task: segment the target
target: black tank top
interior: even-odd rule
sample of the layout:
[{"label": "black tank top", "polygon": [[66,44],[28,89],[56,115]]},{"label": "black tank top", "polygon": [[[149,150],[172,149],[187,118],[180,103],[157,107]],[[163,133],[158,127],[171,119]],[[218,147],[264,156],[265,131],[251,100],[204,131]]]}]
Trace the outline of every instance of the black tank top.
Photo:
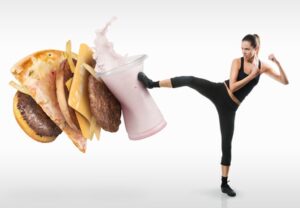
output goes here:
[{"label": "black tank top", "polygon": [[[252,90],[257,84],[259,81],[260,75],[257,76],[249,82],[243,87],[233,93],[238,99],[241,103],[244,99]],[[241,57],[241,67],[238,74],[237,81],[239,81],[243,79],[249,75],[245,73],[244,68],[244,57]],[[225,81],[228,87],[229,87],[229,80],[227,80]],[[259,70],[261,67],[261,63],[259,60]]]}]

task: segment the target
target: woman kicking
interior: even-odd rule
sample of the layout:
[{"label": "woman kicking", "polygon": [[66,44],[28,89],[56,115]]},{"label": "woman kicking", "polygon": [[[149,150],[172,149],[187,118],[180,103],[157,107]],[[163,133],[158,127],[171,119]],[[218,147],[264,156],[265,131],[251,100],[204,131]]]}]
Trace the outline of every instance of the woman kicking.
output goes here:
[{"label": "woman kicking", "polygon": [[288,80],[282,67],[279,62],[273,54],[269,55],[269,59],[275,63],[278,67],[279,73],[275,72],[270,66],[258,59],[258,53],[260,45],[259,35],[253,34],[255,35],[247,34],[242,40],[241,46],[242,48],[243,57],[234,59],[232,62],[231,70],[229,79],[223,82],[216,83],[200,78],[192,76],[181,76],[154,82],[150,79],[141,71],[138,75],[138,80],[142,82],[144,86],[148,88],[161,87],[165,87],[174,88],[186,86],[195,90],[212,101],[216,108],[218,113],[222,138],[222,151],[221,166],[222,176],[221,191],[231,196],[236,196],[235,192],[228,184],[228,175],[231,162],[231,146],[234,129],[235,114],[240,104],[244,99],[252,90],[256,86],[259,81],[261,74],[266,74],[283,84],[288,84]]}]

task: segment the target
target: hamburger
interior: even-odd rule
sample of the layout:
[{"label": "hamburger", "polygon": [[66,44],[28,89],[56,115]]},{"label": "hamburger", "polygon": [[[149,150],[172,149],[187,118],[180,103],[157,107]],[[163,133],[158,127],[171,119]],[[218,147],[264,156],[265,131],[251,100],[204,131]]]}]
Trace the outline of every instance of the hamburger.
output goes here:
[{"label": "hamburger", "polygon": [[111,132],[117,132],[120,124],[121,110],[121,105],[101,80],[95,78],[93,53],[90,47],[85,44],[81,44],[78,55],[71,52],[71,45],[68,41],[66,51],[56,50],[51,49],[39,51],[31,54],[17,62],[12,68],[11,72],[19,83],[11,82],[11,84],[18,90],[14,96],[13,111],[17,122],[23,131],[30,137],[36,141],[46,143],[54,141],[63,131],[71,140],[81,152],[86,152],[87,140],[96,136],[99,140],[101,129]]}]

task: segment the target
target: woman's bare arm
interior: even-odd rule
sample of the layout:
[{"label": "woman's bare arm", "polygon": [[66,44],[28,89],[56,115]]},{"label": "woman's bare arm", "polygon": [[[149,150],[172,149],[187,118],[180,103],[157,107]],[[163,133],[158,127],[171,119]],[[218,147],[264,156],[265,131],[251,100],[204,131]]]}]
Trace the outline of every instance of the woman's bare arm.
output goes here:
[{"label": "woman's bare arm", "polygon": [[289,82],[285,73],[280,63],[272,53],[270,56],[269,54],[269,59],[275,63],[278,67],[279,69],[279,73],[277,73],[269,66],[265,64],[264,65],[264,73],[265,73],[275,80],[285,85],[287,85]]}]

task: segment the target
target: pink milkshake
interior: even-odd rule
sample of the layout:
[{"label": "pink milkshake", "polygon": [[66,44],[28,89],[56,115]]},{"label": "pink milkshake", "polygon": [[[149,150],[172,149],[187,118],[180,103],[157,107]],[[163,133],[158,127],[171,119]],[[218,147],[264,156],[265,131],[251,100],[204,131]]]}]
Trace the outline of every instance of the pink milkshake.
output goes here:
[{"label": "pink milkshake", "polygon": [[97,32],[97,36],[95,42],[95,52],[94,57],[96,61],[96,76],[102,79],[110,90],[119,101],[121,103],[124,121],[129,138],[133,140],[142,139],[153,135],[158,132],[166,126],[166,122],[157,106],[146,88],[138,81],[137,76],[138,72],[143,71],[143,62],[147,56],[145,55],[132,56],[128,57],[117,54],[113,49],[113,45],[106,39],[106,33],[111,21],[103,28],[103,29]]}]

